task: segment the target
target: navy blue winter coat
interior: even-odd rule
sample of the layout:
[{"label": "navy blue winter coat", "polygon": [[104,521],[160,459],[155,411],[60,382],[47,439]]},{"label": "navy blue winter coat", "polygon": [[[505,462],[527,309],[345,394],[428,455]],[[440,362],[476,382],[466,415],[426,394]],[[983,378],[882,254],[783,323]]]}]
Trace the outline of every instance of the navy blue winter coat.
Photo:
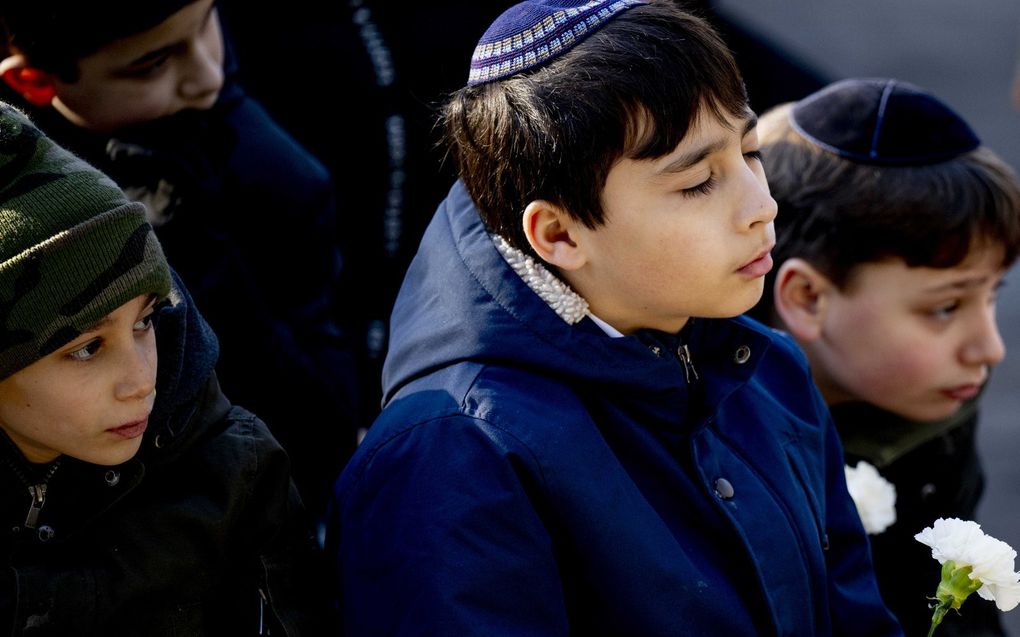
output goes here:
[{"label": "navy blue winter coat", "polygon": [[683,332],[698,377],[689,384],[676,354],[679,337],[650,331],[613,340],[588,318],[569,326],[521,280],[496,250],[459,182],[439,209],[410,268],[393,313],[391,345],[384,374],[386,407],[337,483],[329,539],[343,584],[343,608],[348,635],[796,635],[898,635],[902,632],[879,598],[864,534],[845,486],[841,448],[823,401],[812,387],[805,361],[791,341],[749,319],[697,320]]}]

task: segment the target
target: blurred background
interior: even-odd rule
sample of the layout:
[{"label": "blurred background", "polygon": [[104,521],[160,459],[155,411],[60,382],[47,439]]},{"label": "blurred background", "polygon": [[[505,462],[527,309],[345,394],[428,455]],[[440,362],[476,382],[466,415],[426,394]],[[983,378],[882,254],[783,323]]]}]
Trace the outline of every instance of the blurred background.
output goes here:
[{"label": "blurred background", "polygon": [[[862,76],[896,77],[926,88],[958,110],[975,129],[981,138],[1015,168],[1020,168],[1020,114],[1011,97],[1020,39],[1020,4],[1014,0],[981,0],[965,3],[954,0],[856,0],[852,3],[841,0],[717,0],[712,5],[723,19],[778,46],[794,60],[829,79]],[[987,475],[987,491],[978,517],[986,532],[1020,548],[1020,271],[1014,268],[1001,292],[998,307],[1000,328],[1008,350],[1005,361],[995,370],[983,401],[979,439]],[[1015,610],[1002,617],[1011,635],[1020,635],[1020,610]]]}]

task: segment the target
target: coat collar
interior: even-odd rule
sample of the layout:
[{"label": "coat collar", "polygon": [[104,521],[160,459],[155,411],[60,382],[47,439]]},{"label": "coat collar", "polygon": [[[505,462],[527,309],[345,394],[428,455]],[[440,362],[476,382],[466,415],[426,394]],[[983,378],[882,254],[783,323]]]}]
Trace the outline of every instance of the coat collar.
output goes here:
[{"label": "coat collar", "polygon": [[562,319],[569,325],[576,324],[590,313],[587,301],[572,289],[568,284],[557,277],[543,265],[530,256],[512,246],[500,235],[490,235],[497,250],[503,258],[525,283]]}]

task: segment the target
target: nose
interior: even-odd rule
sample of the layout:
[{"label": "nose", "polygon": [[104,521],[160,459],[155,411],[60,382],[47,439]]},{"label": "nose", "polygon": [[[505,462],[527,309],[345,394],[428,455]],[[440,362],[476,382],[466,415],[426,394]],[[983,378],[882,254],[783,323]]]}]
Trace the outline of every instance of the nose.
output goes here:
[{"label": "nose", "polygon": [[758,224],[769,224],[776,218],[778,210],[777,203],[770,193],[764,173],[760,163],[752,164],[745,163],[741,175],[740,185],[741,191],[739,222],[743,228],[751,228]]},{"label": "nose", "polygon": [[118,400],[136,400],[146,398],[155,391],[157,360],[155,344],[144,338],[140,342],[133,343],[124,354],[121,364],[121,375],[115,387],[115,395]]},{"label": "nose", "polygon": [[217,94],[222,87],[224,78],[223,65],[223,47],[219,28],[215,13],[209,17],[211,24],[206,25],[205,30],[189,42],[178,90],[182,98],[191,101],[201,101]]},{"label": "nose", "polygon": [[966,365],[983,365],[992,366],[1002,361],[1005,355],[1005,346],[996,322],[994,305],[987,308],[982,314],[974,328],[973,332],[963,346],[960,353],[961,361]]}]

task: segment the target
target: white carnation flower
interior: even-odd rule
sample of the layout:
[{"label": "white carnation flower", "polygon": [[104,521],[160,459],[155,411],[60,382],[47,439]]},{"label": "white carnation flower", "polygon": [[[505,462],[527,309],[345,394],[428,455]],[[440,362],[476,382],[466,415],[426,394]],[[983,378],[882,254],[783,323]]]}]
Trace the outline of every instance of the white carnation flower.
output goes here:
[{"label": "white carnation flower", "polygon": [[981,585],[977,592],[985,600],[993,601],[1001,611],[1010,611],[1020,603],[1020,573],[1014,572],[1014,563],[1017,552],[1006,543],[985,534],[977,523],[954,518],[940,519],[914,536],[918,541],[932,548],[932,556],[942,564],[952,562],[956,568],[972,567],[969,576],[976,584],[979,580]]},{"label": "white carnation flower", "polygon": [[855,467],[845,466],[845,473],[848,490],[854,502],[866,532],[872,535],[880,534],[896,521],[896,512],[895,508],[896,496],[895,487],[881,476],[873,465],[860,460]]}]

